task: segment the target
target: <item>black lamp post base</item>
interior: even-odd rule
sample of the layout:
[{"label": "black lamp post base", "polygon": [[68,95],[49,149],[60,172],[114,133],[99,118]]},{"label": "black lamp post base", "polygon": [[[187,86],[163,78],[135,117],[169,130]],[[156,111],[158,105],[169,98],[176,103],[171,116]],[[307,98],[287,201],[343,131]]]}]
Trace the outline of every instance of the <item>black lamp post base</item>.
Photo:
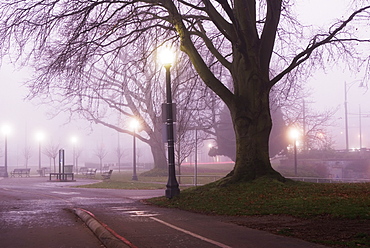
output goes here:
[{"label": "black lamp post base", "polygon": [[138,181],[138,177],[135,175],[133,175],[132,178],[133,181]]},{"label": "black lamp post base", "polygon": [[180,194],[180,188],[179,190],[178,186],[171,187],[167,186],[167,188],[165,192],[166,197],[169,199],[170,199]]}]

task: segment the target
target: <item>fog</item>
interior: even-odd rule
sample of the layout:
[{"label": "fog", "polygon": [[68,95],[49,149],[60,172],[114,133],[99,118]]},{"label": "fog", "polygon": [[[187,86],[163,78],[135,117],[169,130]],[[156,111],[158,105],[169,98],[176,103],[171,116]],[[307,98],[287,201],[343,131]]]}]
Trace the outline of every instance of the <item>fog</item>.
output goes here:
[{"label": "fog", "polygon": [[[0,126],[6,124],[11,126],[12,131],[8,136],[8,163],[10,167],[14,166],[21,167],[25,164],[24,153],[25,146],[31,147],[32,155],[29,162],[29,166],[36,166],[38,162],[38,142],[35,136],[37,132],[41,131],[45,134],[45,138],[42,142],[43,147],[51,143],[58,144],[66,151],[66,163],[72,164],[73,146],[71,139],[74,135],[77,139],[76,147],[82,150],[79,164],[86,162],[98,163],[99,161],[94,152],[99,144],[104,144],[108,153],[103,163],[115,163],[117,160],[115,152],[119,142],[124,151],[123,161],[132,161],[132,137],[127,135],[120,135],[115,131],[108,128],[90,123],[82,119],[75,119],[69,122],[67,115],[61,114],[50,120],[48,113],[53,110],[49,106],[37,106],[37,100],[32,102],[23,100],[28,93],[26,88],[21,85],[32,74],[29,70],[15,71],[13,67],[5,62],[1,65],[0,76]],[[335,149],[345,149],[344,83],[347,83],[349,148],[360,148],[360,132],[361,134],[361,148],[370,148],[370,94],[365,87],[359,87],[364,68],[360,68],[357,75],[344,66],[338,65],[338,68],[329,69],[325,72],[319,70],[304,84],[306,89],[310,90],[313,94],[306,98],[306,107],[316,110],[339,109],[334,117],[334,124],[328,133],[333,137]],[[336,8],[332,7],[332,1],[320,1],[322,8],[309,11],[310,4],[317,4],[317,0],[307,1],[301,5],[298,13],[300,18],[308,23],[315,20],[313,24],[332,23],[333,19],[345,17],[346,1],[335,0]],[[148,146],[138,141],[138,162],[151,162],[151,156]],[[3,156],[4,146],[4,136],[1,132],[0,143],[0,156]],[[43,166],[49,166],[49,159],[46,155],[42,155]],[[361,119],[359,113],[361,107]],[[205,154],[203,160],[207,159]]]},{"label": "fog", "polygon": [[[2,90],[0,92],[0,126],[8,125],[11,129],[8,139],[8,165],[11,167],[22,167],[25,163],[24,153],[25,147],[30,147],[31,151],[31,157],[29,161],[29,166],[34,166],[38,165],[38,154],[39,142],[36,136],[37,132],[41,132],[45,135],[41,143],[42,150],[51,143],[58,144],[65,150],[66,164],[72,164],[73,158],[73,150],[72,137],[77,137],[76,148],[83,150],[79,159],[80,166],[86,162],[99,163],[99,159],[95,154],[98,145],[103,144],[108,153],[106,157],[103,159],[103,163],[117,163],[117,158],[116,151],[119,142],[124,152],[122,163],[132,161],[132,137],[127,135],[119,134],[115,131],[98,125],[92,124],[85,120],[81,119],[74,119],[68,122],[68,115],[62,113],[54,118],[50,118],[50,114],[53,109],[51,106],[39,105],[37,99],[30,101],[23,100],[28,93],[28,89],[21,84],[26,81],[31,74],[28,70],[23,70],[19,71],[14,69],[12,65],[4,63],[0,70],[0,86]],[[137,148],[139,155],[139,162],[151,162],[151,156],[147,146],[138,141]],[[4,134],[1,132],[0,143],[0,156],[3,157],[4,147]],[[44,154],[42,154],[42,166],[49,166],[49,158]],[[5,163],[2,160],[0,164]]]}]

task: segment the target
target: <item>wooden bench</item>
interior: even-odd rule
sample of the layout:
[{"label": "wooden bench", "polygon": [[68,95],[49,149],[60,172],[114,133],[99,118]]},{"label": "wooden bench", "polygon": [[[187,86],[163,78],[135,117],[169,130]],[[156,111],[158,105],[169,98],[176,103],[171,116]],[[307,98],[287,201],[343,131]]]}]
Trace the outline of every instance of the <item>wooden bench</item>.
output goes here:
[{"label": "wooden bench", "polygon": [[109,171],[102,173],[101,176],[102,176],[104,180],[106,180],[110,179],[110,178],[112,174],[113,170],[109,170]]},{"label": "wooden bench", "polygon": [[88,170],[88,168],[86,167],[80,167],[79,172],[79,174],[83,175],[87,175],[86,174]]},{"label": "wooden bench", "polygon": [[85,174],[86,177],[89,178],[95,178],[96,173],[97,169],[88,168]]},{"label": "wooden bench", "polygon": [[11,177],[15,177],[15,175],[18,175],[18,177],[23,177],[24,174],[26,177],[30,177],[30,168],[22,169],[16,168],[18,169],[14,169],[10,174],[11,174]]},{"label": "wooden bench", "polygon": [[44,167],[40,168],[42,169],[37,170],[37,172],[41,177],[45,177],[46,175],[50,173],[50,168]]},{"label": "wooden bench", "polygon": [[49,181],[51,181],[52,176],[56,176],[57,181],[68,181],[68,177],[70,176],[71,177],[71,181],[74,181],[74,173],[49,173]]}]

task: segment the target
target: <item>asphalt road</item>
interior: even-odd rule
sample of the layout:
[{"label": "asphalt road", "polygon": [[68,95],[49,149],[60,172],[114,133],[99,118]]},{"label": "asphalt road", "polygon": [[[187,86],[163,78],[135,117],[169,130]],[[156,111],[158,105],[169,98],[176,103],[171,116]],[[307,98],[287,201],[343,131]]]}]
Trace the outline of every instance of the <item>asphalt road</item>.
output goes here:
[{"label": "asphalt road", "polygon": [[140,199],[164,195],[164,190],[119,190],[74,188],[70,186],[92,182],[93,180],[80,179],[76,182],[48,182],[46,178],[36,177],[32,178],[9,178],[0,180],[0,248],[26,248],[35,247],[42,248],[87,247],[91,248],[104,247],[94,233],[74,214],[74,210],[79,209],[85,210],[94,215],[99,222],[112,231],[118,236],[130,242],[132,246],[141,248],[152,247],[156,248],[171,247],[181,248],[200,247],[205,248],[220,247],[224,248],[233,247],[264,247],[275,248],[324,247],[299,240],[280,236],[235,225],[231,223],[230,218],[201,215],[173,209],[160,208],[143,204]]}]

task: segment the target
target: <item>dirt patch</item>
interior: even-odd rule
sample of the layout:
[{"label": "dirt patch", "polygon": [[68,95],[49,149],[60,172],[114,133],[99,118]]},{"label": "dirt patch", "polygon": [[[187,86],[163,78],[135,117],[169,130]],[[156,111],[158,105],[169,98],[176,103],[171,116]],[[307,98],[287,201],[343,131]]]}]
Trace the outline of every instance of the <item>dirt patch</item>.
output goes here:
[{"label": "dirt patch", "polygon": [[301,219],[288,216],[281,216],[271,215],[269,216],[233,217],[227,220],[233,223],[251,228],[270,232],[276,234],[294,237],[311,242],[320,243],[332,247],[370,247],[370,220],[351,220],[335,219],[325,216],[318,217],[314,219]]}]

